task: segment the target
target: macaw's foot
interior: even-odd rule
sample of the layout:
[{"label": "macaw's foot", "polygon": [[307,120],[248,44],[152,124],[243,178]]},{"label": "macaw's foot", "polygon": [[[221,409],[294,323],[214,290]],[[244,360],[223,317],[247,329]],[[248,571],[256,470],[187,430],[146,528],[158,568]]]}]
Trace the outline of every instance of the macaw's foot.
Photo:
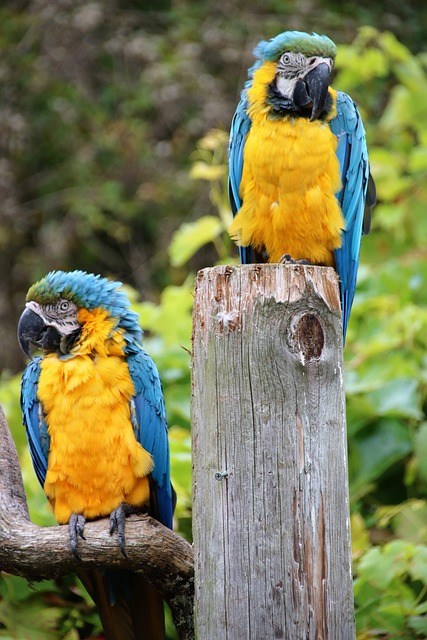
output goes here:
[{"label": "macaw's foot", "polygon": [[289,254],[285,254],[283,255],[282,255],[278,262],[280,264],[296,264],[296,262]]},{"label": "macaw's foot", "polygon": [[309,261],[304,259],[299,260],[295,260],[288,254],[283,254],[279,260],[279,264],[296,264],[305,265],[309,265],[313,264]]},{"label": "macaw's foot", "polygon": [[77,551],[77,542],[79,537],[85,540],[84,531],[85,519],[82,515],[74,514],[73,512],[68,523],[70,544],[71,550],[73,554],[77,560],[81,560],[81,559]]},{"label": "macaw's foot", "polygon": [[112,535],[116,529],[117,530],[118,536],[118,541],[120,549],[124,557],[126,558],[128,557],[125,549],[125,521],[127,516],[132,514],[141,512],[141,508],[131,506],[125,503],[123,503],[110,514],[110,535]]}]

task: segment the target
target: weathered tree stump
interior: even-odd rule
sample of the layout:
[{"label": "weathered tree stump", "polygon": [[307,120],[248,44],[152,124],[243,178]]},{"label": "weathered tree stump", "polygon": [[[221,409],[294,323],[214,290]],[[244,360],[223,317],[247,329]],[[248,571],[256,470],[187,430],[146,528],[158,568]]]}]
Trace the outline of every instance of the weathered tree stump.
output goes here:
[{"label": "weathered tree stump", "polygon": [[303,640],[353,640],[355,636],[351,565],[345,409],[342,356],[342,332],[338,282],[334,269],[299,265],[220,266],[198,272],[193,321],[192,396],[195,580],[196,636],[201,640],[264,640],[268,639]]}]

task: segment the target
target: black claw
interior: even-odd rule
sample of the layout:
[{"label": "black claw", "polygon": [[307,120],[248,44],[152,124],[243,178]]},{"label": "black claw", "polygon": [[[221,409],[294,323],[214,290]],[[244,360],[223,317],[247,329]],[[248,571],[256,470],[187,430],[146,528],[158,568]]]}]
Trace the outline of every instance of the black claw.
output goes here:
[{"label": "black claw", "polygon": [[279,260],[279,264],[294,264],[297,262],[288,254],[283,254]]},{"label": "black claw", "polygon": [[77,542],[79,537],[85,540],[84,531],[85,519],[82,515],[74,514],[73,512],[68,523],[69,533],[70,547],[72,552],[74,556],[77,560],[81,560],[77,550]]},{"label": "black claw", "polygon": [[308,260],[303,259],[299,260],[295,260],[288,254],[283,254],[279,260],[279,264],[294,264],[307,265],[311,265],[312,263]]}]

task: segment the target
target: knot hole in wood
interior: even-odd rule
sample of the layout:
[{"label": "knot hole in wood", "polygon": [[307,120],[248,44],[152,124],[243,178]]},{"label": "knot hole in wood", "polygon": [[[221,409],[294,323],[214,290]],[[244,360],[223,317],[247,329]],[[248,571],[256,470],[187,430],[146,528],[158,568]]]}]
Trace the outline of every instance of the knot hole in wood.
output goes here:
[{"label": "knot hole in wood", "polygon": [[316,314],[310,312],[293,319],[290,326],[290,330],[288,334],[288,343],[291,351],[295,354],[300,356],[303,362],[319,360],[323,351],[325,340],[323,328]]}]

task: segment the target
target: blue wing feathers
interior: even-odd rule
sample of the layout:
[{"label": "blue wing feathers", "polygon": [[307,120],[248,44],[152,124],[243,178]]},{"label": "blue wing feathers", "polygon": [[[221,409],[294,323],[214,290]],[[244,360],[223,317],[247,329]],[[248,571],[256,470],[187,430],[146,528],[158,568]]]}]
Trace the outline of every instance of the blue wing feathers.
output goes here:
[{"label": "blue wing feathers", "polygon": [[242,96],[232,121],[230,136],[229,153],[229,189],[233,214],[237,213],[241,206],[240,187],[243,169],[243,152],[247,134],[251,126],[251,122],[246,112],[247,106],[246,92],[242,92]]},{"label": "blue wing feathers", "polygon": [[356,105],[349,96],[342,92],[337,92],[337,116],[330,122],[331,130],[338,138],[337,156],[340,162],[342,189],[337,195],[345,220],[345,229],[342,235],[342,247],[335,251],[336,269],[340,278],[344,339],[355,291],[360,249],[365,216],[365,206],[368,184],[371,180],[369,172],[368,154],[363,124]]},{"label": "blue wing feathers", "polygon": [[155,485],[160,519],[165,526],[172,528],[172,517],[173,513],[172,500],[172,489],[170,479],[169,445],[163,393],[158,372],[152,360],[145,351],[140,351],[128,358],[128,364],[131,377],[135,387],[136,394],[133,400],[136,420],[136,437],[145,450],[152,455],[154,462],[154,467],[151,475]]},{"label": "blue wing feathers", "polygon": [[[242,203],[240,195],[240,185],[242,177],[244,149],[246,138],[251,126],[251,121],[246,112],[248,104],[247,103],[246,90],[241,93],[241,98],[233,118],[230,132],[229,155],[229,180],[228,184],[229,194],[229,199],[234,217],[240,208]],[[240,260],[242,264],[249,264],[253,262],[253,252],[251,247],[239,247]]]},{"label": "blue wing feathers", "polygon": [[43,417],[43,411],[37,396],[37,389],[40,372],[40,366],[41,358],[37,357],[30,361],[23,374],[21,386],[21,404],[23,419],[32,460],[36,475],[42,487],[44,485],[47,469],[47,461],[50,444],[50,439],[48,434],[47,425]]}]

